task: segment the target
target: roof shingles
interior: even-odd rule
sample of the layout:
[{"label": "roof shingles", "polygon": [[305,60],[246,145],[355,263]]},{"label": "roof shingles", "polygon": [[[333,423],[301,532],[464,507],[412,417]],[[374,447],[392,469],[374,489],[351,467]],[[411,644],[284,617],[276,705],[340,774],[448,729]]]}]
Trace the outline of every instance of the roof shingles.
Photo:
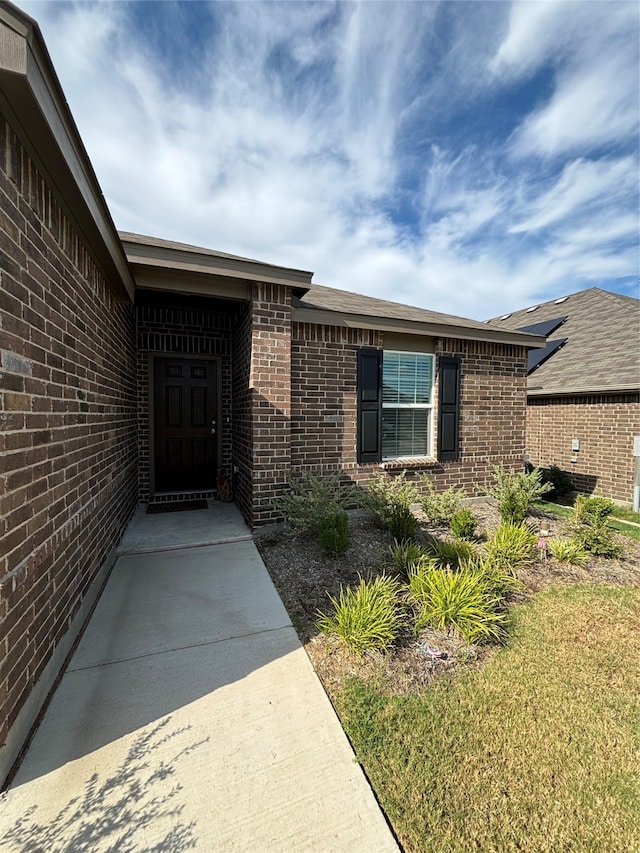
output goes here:
[{"label": "roof shingles", "polygon": [[524,309],[490,322],[503,328],[514,330],[533,323],[561,317],[568,318],[551,336],[567,338],[566,344],[530,374],[528,381],[529,394],[535,395],[606,392],[620,390],[634,390],[640,388],[640,300],[593,287],[570,295],[561,301],[555,300],[540,304],[535,310]]}]

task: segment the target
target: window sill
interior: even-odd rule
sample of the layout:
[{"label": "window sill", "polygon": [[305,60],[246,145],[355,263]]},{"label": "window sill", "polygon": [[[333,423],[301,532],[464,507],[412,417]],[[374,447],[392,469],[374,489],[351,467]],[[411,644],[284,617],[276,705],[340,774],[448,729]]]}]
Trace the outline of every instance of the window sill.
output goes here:
[{"label": "window sill", "polygon": [[434,467],[438,465],[438,460],[432,457],[405,457],[401,458],[388,460],[379,463],[379,467],[384,470],[399,470],[417,468]]}]

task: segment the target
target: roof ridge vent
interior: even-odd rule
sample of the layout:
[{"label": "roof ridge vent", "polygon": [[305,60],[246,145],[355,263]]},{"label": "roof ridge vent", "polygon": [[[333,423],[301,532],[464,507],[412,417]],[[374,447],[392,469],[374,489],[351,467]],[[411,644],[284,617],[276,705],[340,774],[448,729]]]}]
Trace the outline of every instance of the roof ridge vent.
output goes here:
[{"label": "roof ridge vent", "polygon": [[539,308],[539,305],[535,305],[527,309],[525,313],[531,313]]},{"label": "roof ridge vent", "polygon": [[554,304],[561,304],[567,301],[569,297],[570,296],[566,296],[559,298],[554,301]]}]

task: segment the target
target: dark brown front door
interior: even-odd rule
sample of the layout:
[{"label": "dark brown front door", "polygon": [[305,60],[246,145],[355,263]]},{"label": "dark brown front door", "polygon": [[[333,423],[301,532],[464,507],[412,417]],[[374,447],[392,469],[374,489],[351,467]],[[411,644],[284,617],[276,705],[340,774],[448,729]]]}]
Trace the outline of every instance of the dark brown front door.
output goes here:
[{"label": "dark brown front door", "polygon": [[155,363],[154,379],[155,467],[155,491],[205,490],[215,488],[216,478],[217,386],[217,364],[213,361],[202,361],[178,358],[156,358]]}]

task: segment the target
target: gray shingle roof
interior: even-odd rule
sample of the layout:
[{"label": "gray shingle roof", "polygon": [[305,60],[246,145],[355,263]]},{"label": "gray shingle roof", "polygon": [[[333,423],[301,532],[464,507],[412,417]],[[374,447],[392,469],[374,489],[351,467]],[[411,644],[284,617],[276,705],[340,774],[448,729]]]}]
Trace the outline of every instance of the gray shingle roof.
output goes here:
[{"label": "gray shingle roof", "polygon": [[490,323],[506,329],[516,329],[546,320],[567,317],[566,321],[549,335],[550,341],[567,337],[567,343],[531,373],[528,379],[529,394],[536,395],[624,390],[640,388],[640,300],[607,291],[595,287],[515,312],[501,318],[494,318]]},{"label": "gray shingle roof", "polygon": [[[362,317],[387,319],[411,323],[416,323],[434,327],[433,334],[446,334],[449,328],[453,336],[459,336],[460,330],[476,331],[488,339],[495,333],[495,339],[501,339],[501,332],[512,331],[499,324],[491,324],[372,297],[319,285],[311,284],[306,294],[293,302],[296,307],[327,311]],[[523,338],[523,346],[529,342]]]}]

